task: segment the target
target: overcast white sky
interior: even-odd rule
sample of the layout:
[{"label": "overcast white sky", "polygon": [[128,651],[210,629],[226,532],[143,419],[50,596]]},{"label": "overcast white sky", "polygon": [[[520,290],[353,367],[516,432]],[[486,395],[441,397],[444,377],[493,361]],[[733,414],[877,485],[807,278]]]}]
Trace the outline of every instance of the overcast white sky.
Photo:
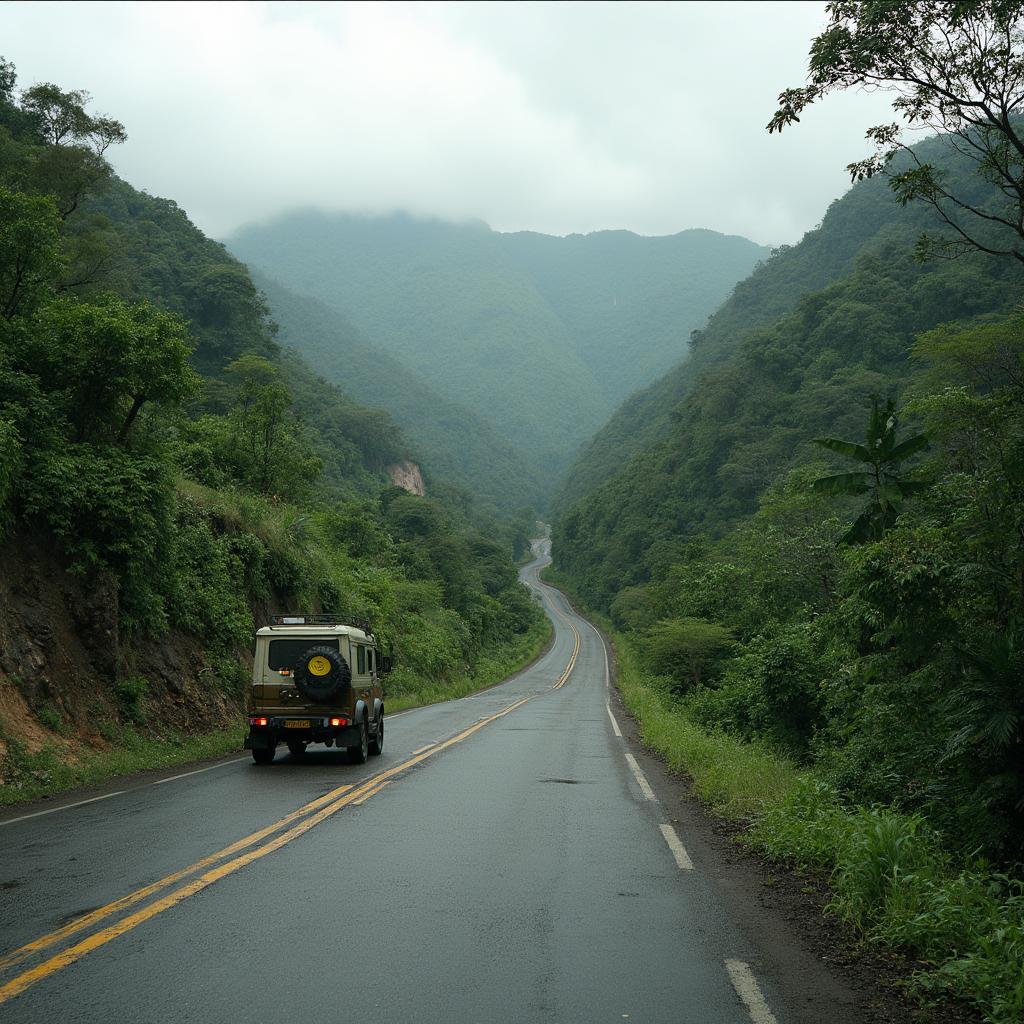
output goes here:
[{"label": "overcast white sky", "polygon": [[425,3],[421,4],[185,3],[0,3],[0,54],[17,65],[21,87],[43,80],[91,91],[95,109],[124,121],[130,141],[110,154],[118,172],[135,186],[177,200],[200,227],[217,237],[295,206],[374,211],[402,210],[451,218],[481,218],[500,230],[530,229],[559,234],[617,227],[654,235],[703,226],[773,244],[795,241],[849,185],[844,164],[866,153],[865,127],[891,119],[884,96],[835,96],[781,136],[764,132],[780,88],[803,82],[809,40],[824,23],[824,3]]}]

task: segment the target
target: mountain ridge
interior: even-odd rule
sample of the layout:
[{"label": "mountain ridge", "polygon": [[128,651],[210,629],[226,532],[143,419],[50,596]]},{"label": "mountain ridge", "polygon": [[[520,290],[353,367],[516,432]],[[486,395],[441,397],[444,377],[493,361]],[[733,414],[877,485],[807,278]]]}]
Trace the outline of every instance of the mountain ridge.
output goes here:
[{"label": "mountain ridge", "polygon": [[695,227],[669,236],[646,236],[615,229],[555,237],[536,232],[497,232],[480,222],[460,224],[401,213],[388,216],[320,212],[308,209],[238,231],[226,243],[237,256],[297,293],[316,298],[350,320],[371,345],[388,351],[439,393],[476,413],[523,453],[551,487],[581,442],[593,434],[618,402],[638,384],[686,356],[689,330],[700,326],[727,293],[768,251],[747,240]]}]

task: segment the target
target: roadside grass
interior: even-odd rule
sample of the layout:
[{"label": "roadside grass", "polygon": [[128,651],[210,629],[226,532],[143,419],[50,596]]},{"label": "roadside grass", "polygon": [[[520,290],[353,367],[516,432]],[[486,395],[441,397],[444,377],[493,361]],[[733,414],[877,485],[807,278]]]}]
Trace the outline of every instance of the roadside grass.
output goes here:
[{"label": "roadside grass", "polygon": [[664,756],[670,767],[691,777],[698,796],[719,814],[730,819],[750,820],[774,807],[797,787],[800,777],[793,765],[773,751],[761,745],[748,743],[720,732],[707,732],[692,721],[670,697],[657,679],[645,676],[640,667],[636,653],[620,636],[616,636],[619,673],[619,689],[626,706],[638,722],[643,743]]},{"label": "roadside grass", "polygon": [[528,665],[538,656],[550,640],[553,628],[549,619],[545,616],[527,633],[516,641],[498,648],[479,659],[471,672],[460,672],[443,681],[429,680],[398,667],[386,680],[385,703],[389,713],[460,698],[494,685]]},{"label": "roadside grass", "polygon": [[195,736],[174,733],[160,738],[145,737],[130,726],[111,725],[106,731],[113,746],[110,750],[77,752],[74,760],[69,758],[67,744],[51,744],[29,753],[14,739],[4,738],[6,750],[2,765],[4,781],[0,786],[0,807],[51,796],[80,787],[97,785],[117,776],[172,767],[241,750],[244,733],[242,726]]},{"label": "roadside grass", "polygon": [[[888,806],[852,806],[812,770],[799,768],[767,744],[742,740],[719,731],[709,732],[688,717],[685,701],[672,696],[664,680],[645,670],[631,640],[600,615],[587,614],[615,641],[619,687],[624,703],[637,721],[644,744],[692,779],[695,792],[714,813],[745,825],[742,841],[767,858],[827,878],[833,895],[827,909],[849,925],[866,945],[902,951],[922,964],[909,980],[908,989],[922,999],[953,997],[972,1007],[990,1024],[1019,1024],[1024,1018],[1024,880],[995,871],[984,862],[958,863],[922,818]],[[542,578],[562,589],[579,605],[570,585],[556,570],[544,569]]]}]

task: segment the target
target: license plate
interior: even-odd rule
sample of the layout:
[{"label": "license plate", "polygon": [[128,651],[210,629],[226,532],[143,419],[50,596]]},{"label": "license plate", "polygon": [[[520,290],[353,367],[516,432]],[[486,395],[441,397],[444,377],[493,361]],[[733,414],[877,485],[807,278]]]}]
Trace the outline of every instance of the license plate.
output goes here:
[{"label": "license plate", "polygon": [[285,728],[297,728],[306,729],[310,728],[310,720],[287,720],[283,723]]}]

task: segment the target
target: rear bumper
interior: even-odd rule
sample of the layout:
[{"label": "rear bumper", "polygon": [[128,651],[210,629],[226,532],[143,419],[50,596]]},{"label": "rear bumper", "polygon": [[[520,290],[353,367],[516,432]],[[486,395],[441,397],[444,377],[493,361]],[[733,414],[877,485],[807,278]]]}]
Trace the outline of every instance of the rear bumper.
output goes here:
[{"label": "rear bumper", "polygon": [[295,741],[321,743],[332,740],[334,745],[344,747],[355,746],[360,743],[359,726],[355,724],[331,727],[327,723],[328,719],[311,719],[309,728],[296,728],[287,726],[288,718],[274,717],[269,720],[268,726],[251,726],[244,742],[244,749],[273,749],[279,742]]}]

